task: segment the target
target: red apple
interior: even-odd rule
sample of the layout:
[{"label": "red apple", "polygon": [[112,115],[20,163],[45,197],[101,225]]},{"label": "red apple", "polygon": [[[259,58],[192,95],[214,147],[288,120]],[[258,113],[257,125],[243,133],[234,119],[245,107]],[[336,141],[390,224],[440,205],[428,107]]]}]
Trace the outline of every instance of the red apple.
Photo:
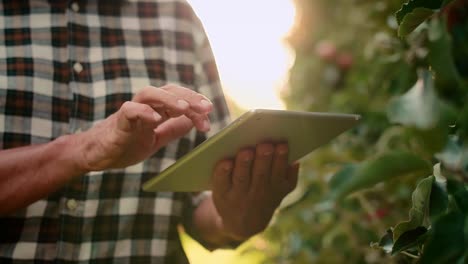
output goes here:
[{"label": "red apple", "polygon": [[315,47],[315,51],[318,56],[322,59],[326,61],[334,61],[337,53],[336,48],[336,46],[331,42],[327,40],[323,40],[319,42],[318,42],[316,46]]}]

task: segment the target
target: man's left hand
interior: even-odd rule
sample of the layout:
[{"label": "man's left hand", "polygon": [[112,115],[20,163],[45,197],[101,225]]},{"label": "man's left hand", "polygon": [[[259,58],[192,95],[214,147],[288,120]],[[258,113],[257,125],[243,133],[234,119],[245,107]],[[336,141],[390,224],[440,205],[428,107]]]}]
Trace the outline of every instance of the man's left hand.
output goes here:
[{"label": "man's left hand", "polygon": [[217,227],[234,240],[242,241],[264,230],[283,198],[296,187],[299,164],[288,165],[288,145],[284,143],[261,143],[254,148],[240,150],[235,158],[220,161],[215,168],[213,182],[213,201],[219,216]]}]

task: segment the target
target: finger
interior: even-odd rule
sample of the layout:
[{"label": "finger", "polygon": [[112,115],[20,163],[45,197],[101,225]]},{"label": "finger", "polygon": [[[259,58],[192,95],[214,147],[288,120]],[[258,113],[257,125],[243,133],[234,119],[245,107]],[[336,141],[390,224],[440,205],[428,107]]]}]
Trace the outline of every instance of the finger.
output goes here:
[{"label": "finger", "polygon": [[172,118],[162,123],[155,129],[156,141],[156,149],[158,149],[165,146],[172,141],[180,138],[184,136],[192,129],[194,125],[192,121],[185,116],[179,116],[181,117]]},{"label": "finger", "polygon": [[163,89],[150,86],[146,87],[135,95],[132,101],[144,104],[147,104],[153,108],[161,115],[164,117],[176,117],[181,115],[185,113],[190,107],[189,103],[181,98],[169,92],[164,89]]},{"label": "finger", "polygon": [[272,185],[276,187],[274,188],[276,189],[286,182],[288,174],[288,145],[284,143],[281,143],[276,145],[274,153],[272,168],[271,181]]},{"label": "finger", "polygon": [[294,163],[293,165],[289,166],[286,180],[285,184],[281,186],[283,186],[283,190],[284,194],[286,194],[290,192],[296,188],[297,184],[300,166],[300,164],[298,163]]},{"label": "finger", "polygon": [[133,123],[139,120],[144,123],[150,127],[156,127],[162,121],[162,117],[149,106],[145,104],[135,103],[137,102],[126,101],[121,107],[117,113],[117,125],[119,129],[126,130],[130,130]]},{"label": "finger", "polygon": [[270,183],[270,178],[272,162],[274,148],[273,144],[269,143],[262,143],[258,144],[256,148],[255,159],[253,163],[252,176],[252,183],[250,187],[250,191],[258,190],[261,188],[267,188]]},{"label": "finger", "polygon": [[206,114],[212,111],[213,105],[209,99],[203,95],[192,90],[187,88],[174,85],[166,85],[161,88],[188,102],[193,110],[198,113],[202,114]]},{"label": "finger", "polygon": [[205,114],[199,114],[195,112],[191,111],[184,114],[190,119],[191,119],[194,125],[197,129],[198,130],[203,132],[207,132],[210,130],[211,126],[208,116]]},{"label": "finger", "polygon": [[232,185],[233,190],[241,194],[246,193],[249,189],[251,174],[252,165],[254,156],[254,151],[250,149],[244,149],[239,152],[236,157],[233,172],[232,181]]},{"label": "finger", "polygon": [[[186,101],[189,100],[194,101],[196,97],[201,99],[196,102],[203,105],[207,104],[211,105],[211,102],[204,100],[209,103],[200,103],[205,97],[189,89],[173,85],[169,85],[162,88],[151,87],[146,87],[135,96],[133,100],[138,102],[147,104],[154,108],[163,118],[165,120],[169,118],[177,117],[181,115],[185,115],[193,120],[196,128],[201,131],[206,132],[210,130],[210,123],[206,111],[200,113],[194,110],[191,104]],[[209,108],[211,112],[211,106]]]},{"label": "finger", "polygon": [[232,160],[223,160],[219,162],[216,164],[213,175],[212,187],[213,195],[218,197],[219,198],[224,197],[228,193],[231,188],[231,181],[232,183],[231,175],[233,167],[233,163]]}]

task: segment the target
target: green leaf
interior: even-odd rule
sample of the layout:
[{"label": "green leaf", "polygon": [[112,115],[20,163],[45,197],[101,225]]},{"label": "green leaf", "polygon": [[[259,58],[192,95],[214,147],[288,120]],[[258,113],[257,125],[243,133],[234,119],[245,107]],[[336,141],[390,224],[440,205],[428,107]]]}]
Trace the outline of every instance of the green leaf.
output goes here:
[{"label": "green leaf", "polygon": [[459,115],[457,119],[456,125],[458,128],[458,132],[460,137],[462,141],[468,140],[468,104],[465,104]]},{"label": "green leaf", "polygon": [[330,189],[332,190],[336,189],[345,184],[352,179],[352,176],[358,166],[354,164],[347,164],[339,171],[333,175],[329,182]]},{"label": "green leaf", "polygon": [[429,129],[435,127],[440,117],[440,102],[439,102],[434,89],[433,80],[429,71],[421,71],[419,75],[419,79],[411,89],[401,97],[395,98],[390,101],[387,108],[387,114],[390,122],[397,123],[422,129]]},{"label": "green leaf", "polygon": [[393,233],[391,229],[388,229],[385,235],[383,236],[382,237],[378,243],[374,243],[370,245],[374,248],[379,248],[383,249],[386,253],[390,253],[392,252],[393,244]]},{"label": "green leaf", "polygon": [[440,215],[445,213],[447,209],[448,203],[448,196],[447,194],[437,181],[434,180],[432,184],[432,189],[430,195],[430,200],[429,211],[431,220],[435,219]]},{"label": "green leaf", "polygon": [[452,195],[456,203],[458,208],[466,215],[468,215],[468,191],[465,186],[464,183],[460,182],[451,179],[447,179],[447,189],[448,193]]},{"label": "green leaf", "polygon": [[434,176],[431,176],[420,181],[412,195],[412,207],[409,212],[410,220],[398,224],[394,229],[394,241],[398,240],[401,235],[407,231],[415,229],[420,226],[424,225],[424,220],[428,213],[430,202],[430,198],[432,187],[434,180]]},{"label": "green leaf", "polygon": [[420,264],[447,263],[456,263],[461,258],[462,258],[467,246],[464,240],[464,229],[465,217],[460,212],[451,212],[445,215],[444,215],[437,219],[432,228],[432,235],[425,245],[423,253],[420,260]]},{"label": "green leaf", "polygon": [[443,1],[441,0],[409,0],[408,2],[402,5],[401,9],[396,12],[396,17],[398,24],[401,24],[405,17],[415,9],[418,8],[436,9],[440,8],[441,5]]},{"label": "green leaf", "polygon": [[423,227],[424,226],[420,226],[412,230],[407,231],[399,236],[399,237],[395,242],[393,246],[391,254],[394,255],[406,250],[407,250],[420,245],[424,243],[428,235],[427,228]]},{"label": "green leaf", "polygon": [[377,183],[391,179],[400,176],[409,174],[428,175],[432,172],[432,167],[427,161],[412,153],[401,151],[395,151],[386,153],[374,159],[367,160],[359,165],[354,171],[348,175],[350,179],[335,187],[331,194],[333,199],[341,199],[345,197],[349,194],[358,190],[371,187]]},{"label": "green leaf", "polygon": [[455,64],[452,51],[452,42],[450,34],[447,32],[445,24],[439,19],[434,19],[429,23],[428,36],[429,41],[428,44],[429,52],[427,58],[432,71],[434,72],[437,88],[442,95],[447,95],[446,97],[451,98],[453,102],[456,99],[464,99],[462,98],[454,98],[453,96],[463,95],[463,92],[461,84],[461,79]]},{"label": "green leaf", "polygon": [[401,22],[398,29],[398,36],[403,37],[407,36],[407,35],[413,31],[421,24],[434,14],[434,11],[430,9],[426,8],[414,8],[410,13],[406,14],[402,21]]}]

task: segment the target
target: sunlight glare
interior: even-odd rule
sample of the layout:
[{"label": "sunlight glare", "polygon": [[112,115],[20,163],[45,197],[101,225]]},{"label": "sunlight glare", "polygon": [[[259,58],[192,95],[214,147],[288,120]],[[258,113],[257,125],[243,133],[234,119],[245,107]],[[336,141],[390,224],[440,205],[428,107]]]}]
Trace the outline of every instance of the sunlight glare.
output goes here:
[{"label": "sunlight glare", "polygon": [[292,60],[290,53],[282,40],[294,22],[294,6],[290,0],[277,0],[273,1],[263,0],[212,0],[189,0],[204,25],[210,40],[219,70],[225,93],[231,97],[240,106],[248,109],[253,108],[267,108],[280,109],[284,108],[279,96],[279,90],[285,83],[286,76]]}]

